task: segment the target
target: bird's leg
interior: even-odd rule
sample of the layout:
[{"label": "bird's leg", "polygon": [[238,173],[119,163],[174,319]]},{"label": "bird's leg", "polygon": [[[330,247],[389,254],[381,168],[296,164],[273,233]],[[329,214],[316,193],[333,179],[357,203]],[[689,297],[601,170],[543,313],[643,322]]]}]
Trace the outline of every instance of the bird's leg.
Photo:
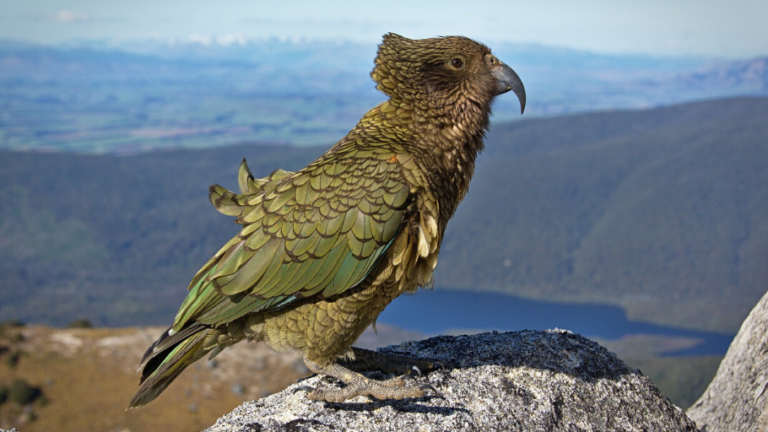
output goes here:
[{"label": "bird's leg", "polygon": [[341,402],[359,396],[371,396],[377,399],[390,399],[417,398],[425,396],[427,389],[439,394],[431,385],[422,385],[406,386],[405,382],[401,376],[384,381],[379,381],[368,378],[337,363],[332,363],[326,366],[322,366],[304,357],[304,361],[307,367],[317,374],[331,376],[345,383],[346,387],[341,389],[327,390],[308,388],[308,398],[313,400],[331,402]]},{"label": "bird's leg", "polygon": [[412,357],[384,353],[355,347],[351,347],[354,358],[340,361],[340,364],[355,371],[374,370],[379,370],[386,373],[390,373],[411,374],[415,372],[418,376],[424,371],[430,371],[441,365],[439,363],[425,359],[411,358]]}]

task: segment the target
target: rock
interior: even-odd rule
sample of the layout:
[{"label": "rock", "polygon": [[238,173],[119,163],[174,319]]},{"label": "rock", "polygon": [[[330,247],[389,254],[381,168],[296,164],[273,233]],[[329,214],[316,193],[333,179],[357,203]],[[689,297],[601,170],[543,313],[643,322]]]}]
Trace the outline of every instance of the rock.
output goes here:
[{"label": "rock", "polygon": [[[217,421],[207,432],[302,431],[511,431],[553,431],[566,430],[595,431],[696,431],[695,423],[665,397],[649,379],[594,342],[566,331],[527,331],[453,337],[442,336],[385,348],[380,351],[425,357],[444,362],[447,367],[416,379],[419,384],[429,383],[444,396],[400,401],[378,401],[359,397],[343,403],[323,403],[308,400],[302,386],[323,387],[340,385],[329,378],[311,377],[281,392],[259,400],[245,403]],[[386,378],[380,372],[371,372],[369,376],[378,379]]]},{"label": "rock", "polygon": [[699,400],[688,410],[688,414],[705,432],[756,431],[768,431],[768,343],[768,293],[766,293],[747,317],[730,346],[713,380]]}]

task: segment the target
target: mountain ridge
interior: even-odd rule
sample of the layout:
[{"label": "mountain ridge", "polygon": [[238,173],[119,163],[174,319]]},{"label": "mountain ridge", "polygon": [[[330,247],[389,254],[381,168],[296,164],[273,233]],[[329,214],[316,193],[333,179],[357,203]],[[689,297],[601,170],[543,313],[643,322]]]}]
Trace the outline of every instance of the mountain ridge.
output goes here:
[{"label": "mountain ridge", "polygon": [[[0,118],[0,148],[89,153],[138,153],[160,149],[217,147],[256,141],[311,145],[333,142],[350,129],[365,111],[383,100],[369,76],[377,45],[324,42],[290,43],[276,39],[224,46],[195,44],[95,45],[86,43],[63,46],[0,43],[0,103],[6,115]],[[492,45],[496,54],[513,67],[524,80],[529,96],[526,117],[633,108],[647,108],[718,97],[768,94],[764,75],[760,75],[760,59],[714,63],[702,58],[670,58],[639,55],[610,55],[558,48],[501,43]],[[519,120],[519,107],[511,98],[499,98],[494,107],[496,121]]]}]

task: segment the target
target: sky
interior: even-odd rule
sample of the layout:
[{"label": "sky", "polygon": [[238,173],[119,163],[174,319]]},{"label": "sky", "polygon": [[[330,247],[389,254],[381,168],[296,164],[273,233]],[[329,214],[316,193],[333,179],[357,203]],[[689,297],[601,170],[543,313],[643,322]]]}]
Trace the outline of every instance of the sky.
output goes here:
[{"label": "sky", "polygon": [[729,58],[746,58],[768,55],[768,1],[762,0],[611,0],[464,1],[452,0],[430,1],[403,0],[336,2],[313,0],[292,1],[224,0],[216,1],[182,0],[0,0],[0,39],[11,39],[47,44],[64,43],[79,39],[106,39],[121,41],[150,38],[172,41],[191,41],[227,44],[263,38],[350,40],[365,43],[377,43],[384,33],[392,31],[413,38],[460,34],[486,42],[509,42],[551,45],[612,54],[648,54],[662,56],[684,55]]}]

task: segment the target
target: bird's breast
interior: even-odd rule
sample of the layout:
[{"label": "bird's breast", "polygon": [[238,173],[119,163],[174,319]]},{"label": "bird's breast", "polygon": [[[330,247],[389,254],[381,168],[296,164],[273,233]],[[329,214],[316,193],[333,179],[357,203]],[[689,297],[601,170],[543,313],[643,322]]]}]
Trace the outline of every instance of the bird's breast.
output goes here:
[{"label": "bird's breast", "polygon": [[437,259],[439,230],[436,219],[430,215],[424,215],[417,221],[404,228],[393,242],[382,260],[362,283],[341,295],[326,299],[310,298],[298,301],[290,306],[280,310],[263,314],[263,319],[259,319],[259,334],[253,338],[266,341],[276,351],[298,350],[314,361],[329,362],[348,350],[367,327],[371,325],[389,303],[404,292],[414,292],[418,287],[430,284]]}]

